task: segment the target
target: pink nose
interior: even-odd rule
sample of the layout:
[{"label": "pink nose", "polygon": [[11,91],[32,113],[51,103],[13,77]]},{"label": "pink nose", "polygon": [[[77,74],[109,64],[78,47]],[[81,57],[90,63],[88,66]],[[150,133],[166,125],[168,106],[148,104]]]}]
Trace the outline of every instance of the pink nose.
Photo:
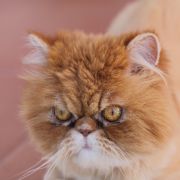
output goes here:
[{"label": "pink nose", "polygon": [[76,121],[75,127],[77,131],[78,131],[85,137],[86,137],[91,133],[97,129],[97,125],[95,120],[94,120],[89,117],[84,117]]},{"label": "pink nose", "polygon": [[79,129],[79,132],[85,137],[87,137],[92,131],[93,133],[93,130],[87,129]]}]

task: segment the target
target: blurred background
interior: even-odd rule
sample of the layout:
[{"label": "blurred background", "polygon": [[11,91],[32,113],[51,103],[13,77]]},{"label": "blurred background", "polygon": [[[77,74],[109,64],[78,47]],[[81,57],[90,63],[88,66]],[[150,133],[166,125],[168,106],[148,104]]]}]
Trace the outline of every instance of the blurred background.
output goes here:
[{"label": "blurred background", "polygon": [[[21,63],[22,58],[29,51],[25,45],[26,43],[27,30],[33,30],[43,32],[50,35],[62,29],[75,30],[82,30],[88,33],[104,33],[115,16],[126,4],[134,0],[28,0],[15,0],[11,1],[5,0],[0,0],[0,77],[0,124],[0,180],[9,180],[18,179],[18,174],[27,169],[37,162],[41,156],[30,143],[25,129],[21,119],[19,117],[19,107],[21,99],[21,95],[24,82],[18,77],[23,72],[23,67]],[[41,180],[43,172],[40,171],[25,179],[30,180]]]}]

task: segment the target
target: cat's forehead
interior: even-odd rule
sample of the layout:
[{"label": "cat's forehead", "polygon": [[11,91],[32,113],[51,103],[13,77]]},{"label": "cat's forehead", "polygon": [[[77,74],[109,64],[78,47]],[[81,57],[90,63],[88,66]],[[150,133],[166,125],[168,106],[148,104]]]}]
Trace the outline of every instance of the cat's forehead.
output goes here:
[{"label": "cat's forehead", "polygon": [[87,68],[93,73],[94,73],[101,70],[106,68],[106,70],[109,69],[116,68],[120,67],[121,68],[127,64],[126,58],[127,54],[124,39],[126,38],[121,37],[121,38],[106,36],[100,36],[86,35],[82,33],[60,33],[54,44],[51,48],[49,54],[51,64],[52,62],[57,68],[57,66],[66,68],[73,67],[77,69],[81,66],[85,66]]},{"label": "cat's forehead", "polygon": [[103,83],[94,76],[86,67],[82,66],[81,65],[78,69],[68,68],[61,72],[57,72],[56,74],[59,79],[60,84],[59,85],[59,92],[61,95],[61,100],[63,99],[68,109],[80,115],[85,114],[93,114],[98,111],[100,104],[100,102],[104,92]]},{"label": "cat's forehead", "polygon": [[107,83],[105,80],[104,82],[99,79],[96,79],[91,73],[86,70],[88,69],[82,68],[78,74],[71,72],[71,70],[70,69],[66,70],[66,73],[57,73],[57,75],[59,79],[59,89],[58,93],[61,97],[57,100],[63,103],[59,103],[61,104],[59,105],[67,107],[66,108],[77,115],[81,116],[84,115],[94,115],[106,107],[112,104],[117,104],[122,105],[123,102],[120,96],[119,92],[120,92],[122,88],[118,89],[117,90],[117,85],[121,84],[121,79],[119,79],[119,82],[116,86],[116,81],[107,80]]},{"label": "cat's forehead", "polygon": [[119,77],[118,78],[120,82],[123,72],[123,68],[126,64],[126,56],[125,47],[120,44],[121,42],[112,38],[101,37],[101,35],[97,38],[81,35],[78,39],[78,35],[74,36],[69,36],[65,37],[64,42],[60,37],[52,48],[50,54],[50,59],[54,67],[56,67],[55,73],[59,79],[60,85],[60,90],[64,97],[62,97],[68,106],[69,109],[74,109],[75,112],[79,111],[90,114],[95,113],[100,107],[100,103],[103,97],[111,91],[109,85],[113,85],[113,83],[116,83],[115,77]]}]

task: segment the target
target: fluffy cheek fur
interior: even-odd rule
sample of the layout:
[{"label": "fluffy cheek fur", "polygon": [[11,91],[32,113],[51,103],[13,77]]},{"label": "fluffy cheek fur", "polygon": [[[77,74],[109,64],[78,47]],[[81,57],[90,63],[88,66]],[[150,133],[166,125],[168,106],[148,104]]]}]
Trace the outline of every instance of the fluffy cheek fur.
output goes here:
[{"label": "fluffy cheek fur", "polygon": [[[23,108],[22,115],[26,120],[26,126],[29,131],[30,134],[33,141],[37,146],[40,151],[45,155],[51,154],[55,152],[56,152],[58,144],[64,139],[69,128],[64,126],[56,126],[50,122],[51,119],[50,114],[52,106],[54,106],[56,98],[55,95],[57,92],[56,88],[53,87],[54,81],[49,80],[50,85],[47,85],[47,79],[42,78],[38,77],[38,78],[32,80],[33,82],[28,84],[28,85],[24,94],[23,100],[22,107]],[[40,95],[35,94],[40,92]]]},{"label": "fluffy cheek fur", "polygon": [[[159,91],[161,87],[155,83],[148,87],[145,85],[141,84],[141,81],[135,78],[129,79],[128,84],[124,80],[124,86],[120,86],[122,87],[126,87],[126,93],[119,87],[120,91],[119,94],[116,89],[115,95],[116,99],[121,98],[123,102],[123,106],[125,107],[124,122],[116,126],[105,127],[105,130],[108,137],[120,147],[127,154],[129,158],[135,158],[139,157],[141,158],[145,155],[151,155],[164,145],[167,141],[171,134],[171,125],[168,118],[168,110],[166,104],[166,98],[162,98],[162,94],[163,90]],[[133,88],[133,93],[131,92]]]}]

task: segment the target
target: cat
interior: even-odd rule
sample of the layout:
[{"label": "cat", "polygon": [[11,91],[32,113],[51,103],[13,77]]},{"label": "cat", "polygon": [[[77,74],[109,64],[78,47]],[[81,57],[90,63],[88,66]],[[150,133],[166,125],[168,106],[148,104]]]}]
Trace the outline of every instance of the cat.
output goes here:
[{"label": "cat", "polygon": [[167,167],[175,151],[174,133],[177,127],[175,119],[172,119],[172,113],[175,117],[174,105],[171,99],[171,94],[164,78],[163,72],[167,72],[167,59],[160,45],[157,35],[150,31],[144,32],[130,33],[118,36],[94,35],[86,35],[80,32],[60,32],[56,37],[52,38],[39,34],[34,33],[29,35],[29,40],[36,52],[34,53],[36,58],[29,58],[29,63],[37,67],[34,72],[28,74],[24,77],[28,83],[25,89],[22,107],[23,116],[32,138],[39,148],[42,153],[47,157],[49,165],[49,169],[44,179],[115,179],[151,179],[159,176],[163,169]]},{"label": "cat", "polygon": [[169,61],[159,39],[158,34],[151,30],[142,30],[144,31],[128,32],[118,35],[88,35],[82,32],[59,32],[53,37],[48,36],[41,33],[31,33],[28,37],[29,43],[33,49],[33,53],[27,58],[25,62],[34,68],[24,76],[26,83],[23,96],[22,107],[22,116],[32,139],[46,159],[45,165],[49,166],[43,180],[110,180],[150,180],[154,179],[161,180],[178,179],[178,169],[173,167],[178,161],[178,142],[177,134],[180,130],[176,105],[172,96],[172,89],[168,87],[171,80],[168,75]]}]

